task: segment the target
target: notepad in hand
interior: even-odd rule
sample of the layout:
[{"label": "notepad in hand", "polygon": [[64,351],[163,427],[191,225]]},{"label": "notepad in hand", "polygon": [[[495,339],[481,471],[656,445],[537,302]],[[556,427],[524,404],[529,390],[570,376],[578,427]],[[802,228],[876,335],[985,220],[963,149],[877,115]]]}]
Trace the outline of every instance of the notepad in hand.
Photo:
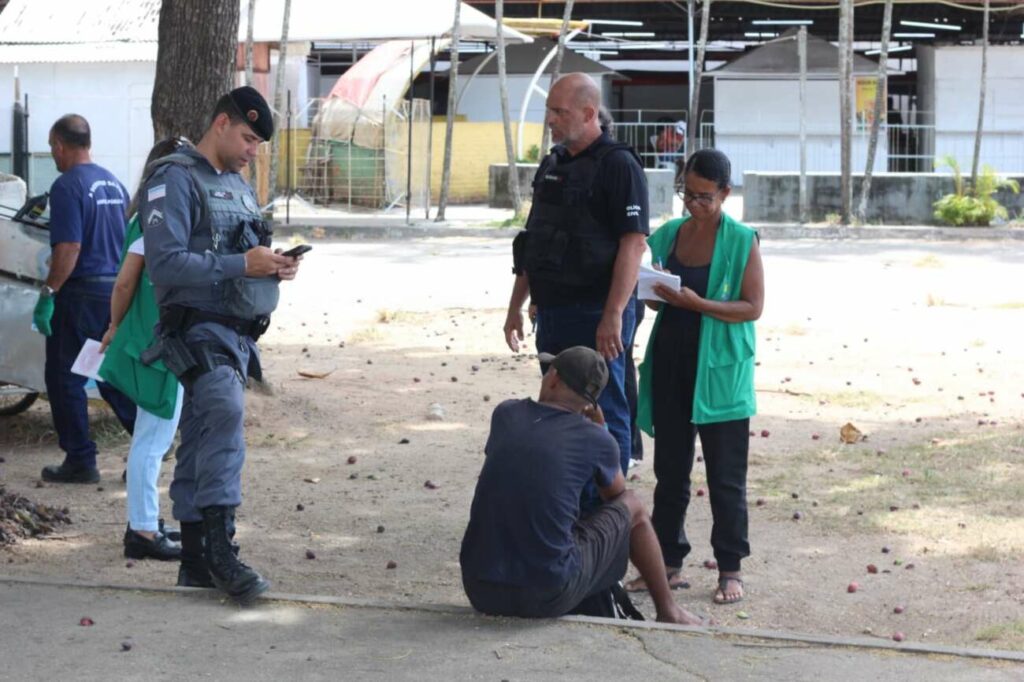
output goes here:
[{"label": "notepad in hand", "polygon": [[103,353],[100,353],[100,342],[92,339],[87,339],[84,344],[71,369],[71,372],[83,376],[99,381],[102,381],[98,374],[99,369],[105,357]]},{"label": "notepad in hand", "polygon": [[661,271],[641,265],[638,275],[638,298],[644,300],[665,301],[653,291],[656,284],[662,284],[671,289],[675,290],[679,290],[681,286],[681,282],[680,277],[669,272]]}]

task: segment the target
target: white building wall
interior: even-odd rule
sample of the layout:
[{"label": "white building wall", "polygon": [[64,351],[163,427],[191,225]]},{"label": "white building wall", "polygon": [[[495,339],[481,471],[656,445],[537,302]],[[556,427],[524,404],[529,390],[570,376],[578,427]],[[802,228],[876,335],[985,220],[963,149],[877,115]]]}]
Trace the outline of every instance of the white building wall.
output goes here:
[{"label": "white building wall", "polygon": [[[799,171],[799,135],[800,129],[799,80],[745,80],[717,78],[715,82],[715,146],[731,159],[733,185],[742,185],[744,171]],[[807,170],[817,172],[838,172],[840,168],[840,135],[838,82],[834,80],[808,80],[806,93]],[[852,148],[854,172],[863,172],[867,158],[867,131],[858,131],[854,136]],[[886,171],[888,148],[885,130],[880,134],[874,167],[875,172]]]},{"label": "white building wall", "polygon": [[[935,118],[935,153],[937,157],[949,154],[955,156],[964,170],[968,172],[972,162],[974,139],[977,121],[981,63],[981,46],[930,47],[935,66],[921,81],[922,102],[933,102]],[[986,95],[980,163],[990,165],[1002,173],[1024,173],[1024,46],[990,46],[988,52]]]},{"label": "white building wall", "polygon": [[[29,98],[29,151],[34,154],[49,154],[48,133],[54,121],[66,113],[78,113],[89,121],[92,132],[92,156],[96,163],[107,168],[132,191],[139,179],[146,156],[153,143],[150,103],[156,62],[129,62],[125,63],[71,63],[22,65],[18,70],[22,94]],[[11,154],[12,103],[14,88],[14,65],[0,64],[0,92],[12,94],[0,107],[0,154]],[[52,164],[38,162],[33,164],[32,190],[44,191],[58,174]]]}]

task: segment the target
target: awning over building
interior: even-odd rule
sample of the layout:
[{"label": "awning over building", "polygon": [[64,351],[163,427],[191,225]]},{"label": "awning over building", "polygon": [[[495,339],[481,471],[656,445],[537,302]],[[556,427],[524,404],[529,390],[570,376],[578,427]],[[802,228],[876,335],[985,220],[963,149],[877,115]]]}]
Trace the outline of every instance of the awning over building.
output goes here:
[{"label": "awning over building", "polygon": [[[537,39],[531,44],[511,45],[506,48],[506,63],[507,73],[513,75],[534,74],[549,52],[557,48],[557,42],[544,39]],[[560,73],[584,72],[595,76],[608,75],[618,75],[614,70],[600,63],[578,54],[570,49],[565,49]],[[480,75],[497,75],[497,59],[490,59],[490,54],[482,54],[460,63],[459,74],[472,74],[483,61],[488,60],[480,71]],[[554,59],[545,68],[545,73],[551,73],[554,67]]]},{"label": "awning over building", "polygon": [[[796,77],[800,74],[797,33],[794,29],[734,60],[721,68],[707,72],[705,76],[711,78],[785,78]],[[838,74],[839,48],[822,38],[807,34],[807,72],[809,78],[836,78]],[[854,76],[867,75],[877,75],[879,64],[856,53],[853,58],[853,72]]]}]

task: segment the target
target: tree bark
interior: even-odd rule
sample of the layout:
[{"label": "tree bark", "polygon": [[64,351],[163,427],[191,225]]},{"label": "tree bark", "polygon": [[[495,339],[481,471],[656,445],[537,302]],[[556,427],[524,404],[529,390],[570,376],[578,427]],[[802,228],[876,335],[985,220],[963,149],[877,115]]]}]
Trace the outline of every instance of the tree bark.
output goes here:
[{"label": "tree bark", "polygon": [[459,55],[459,44],[461,29],[460,21],[462,0],[455,0],[454,19],[451,36],[449,80],[447,103],[446,126],[441,186],[436,221],[442,223],[445,219],[445,213],[450,190],[453,136],[457,102]]},{"label": "tree bark", "polygon": [[183,135],[194,141],[199,141],[208,126],[211,113],[218,98],[232,88],[237,51],[237,38],[239,22],[239,3],[235,0],[163,0],[159,14],[157,64],[151,104],[154,138],[160,140],[173,136]]},{"label": "tree bark", "polygon": [[277,70],[275,82],[274,99],[275,130],[279,132],[271,139],[271,152],[269,165],[268,186],[268,199],[272,202],[276,195],[277,183],[277,168],[279,159],[281,132],[289,133],[281,130],[281,123],[284,118],[282,114],[285,106],[284,98],[287,51],[290,18],[291,0],[285,0],[283,9],[282,34],[278,52]]},{"label": "tree bark", "polygon": [[247,11],[247,36],[245,46],[245,84],[252,86],[254,75],[253,36],[254,26],[253,28],[256,0],[248,0]]},{"label": "tree bark", "polygon": [[513,146],[508,94],[506,65],[505,42],[503,31],[503,14],[504,4],[503,0],[497,0],[495,5],[497,30],[497,54],[499,87],[506,152],[508,163],[508,189],[514,209],[514,218],[520,217],[522,212],[522,203],[519,191],[518,175],[515,152]]},{"label": "tree bark", "polygon": [[852,106],[850,89],[852,77],[851,38],[853,18],[853,9],[852,0],[840,0],[839,51],[840,143],[841,168],[840,173],[841,209],[840,220],[843,225],[849,225],[851,221],[852,197],[852,142],[851,138],[852,128]]},{"label": "tree bark", "polygon": [[699,116],[700,89],[703,72],[710,18],[710,8],[712,0],[703,0],[702,7],[702,15],[694,77],[694,86],[687,116],[687,143],[686,150],[688,155],[694,153],[700,123]]},{"label": "tree bark", "polygon": [[983,27],[980,86],[978,113],[973,152],[971,178],[971,191],[975,190],[977,186],[982,138],[984,113],[986,93],[987,69],[987,52],[989,40],[990,6],[990,0],[984,0]]},{"label": "tree bark", "polygon": [[867,151],[867,157],[858,210],[858,217],[862,223],[866,222],[868,199],[871,187],[873,170],[877,148],[881,118],[884,114],[883,105],[887,89],[887,61],[891,29],[893,0],[886,0],[884,7],[876,93]]},{"label": "tree bark", "polygon": [[[559,78],[561,74],[561,68],[565,51],[565,43],[572,15],[574,0],[566,0],[563,15],[549,86],[549,90]],[[550,130],[546,124],[543,127],[542,139],[539,151],[539,157],[543,158],[546,154],[551,142],[550,137]]]}]

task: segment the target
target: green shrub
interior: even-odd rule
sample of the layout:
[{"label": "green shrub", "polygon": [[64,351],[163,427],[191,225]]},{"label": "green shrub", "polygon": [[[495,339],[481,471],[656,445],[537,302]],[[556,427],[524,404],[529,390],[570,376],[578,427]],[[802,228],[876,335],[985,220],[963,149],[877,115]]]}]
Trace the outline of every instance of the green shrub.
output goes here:
[{"label": "green shrub", "polygon": [[985,165],[978,177],[976,186],[966,188],[960,167],[955,157],[947,155],[936,161],[936,168],[948,167],[953,171],[954,183],[954,193],[946,195],[934,203],[934,217],[939,222],[955,226],[989,226],[994,219],[1007,220],[1008,211],[994,199],[993,194],[1002,189],[1008,189],[1017,194],[1020,190],[1019,184],[1014,180],[999,177],[991,166]]}]

